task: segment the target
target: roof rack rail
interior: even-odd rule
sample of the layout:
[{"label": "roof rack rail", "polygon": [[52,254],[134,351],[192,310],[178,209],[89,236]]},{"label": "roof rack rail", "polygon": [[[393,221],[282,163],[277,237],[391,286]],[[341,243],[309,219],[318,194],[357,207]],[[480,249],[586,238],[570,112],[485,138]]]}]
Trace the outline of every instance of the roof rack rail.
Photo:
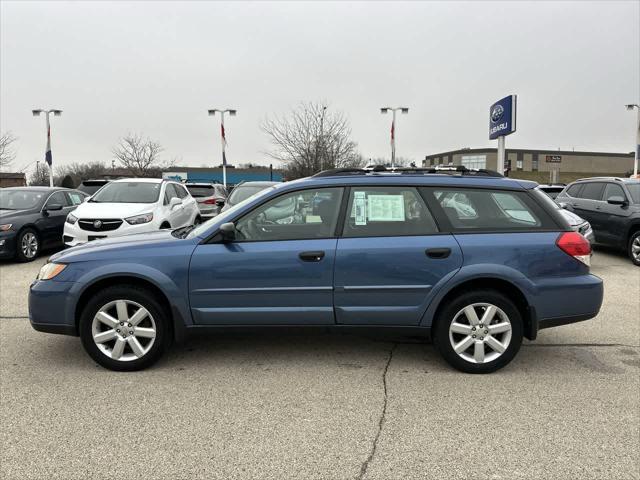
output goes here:
[{"label": "roof rack rail", "polygon": [[367,175],[379,173],[392,173],[409,175],[414,174],[453,174],[474,176],[497,177],[503,177],[503,175],[496,171],[485,169],[472,170],[463,166],[441,167],[436,168],[432,167],[427,168],[413,167],[408,167],[386,168],[383,166],[376,166],[372,168],[363,169],[359,168],[342,168],[326,170],[313,175],[312,178],[338,176]]}]

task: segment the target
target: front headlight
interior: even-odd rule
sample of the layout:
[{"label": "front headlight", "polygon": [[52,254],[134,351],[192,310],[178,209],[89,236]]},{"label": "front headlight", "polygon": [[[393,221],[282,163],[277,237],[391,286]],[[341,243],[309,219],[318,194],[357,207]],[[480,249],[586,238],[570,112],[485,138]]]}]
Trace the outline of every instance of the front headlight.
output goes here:
[{"label": "front headlight", "polygon": [[37,280],[48,280],[53,278],[60,274],[66,267],[66,264],[46,263],[40,270],[37,276]]},{"label": "front headlight", "polygon": [[8,231],[12,226],[12,224],[2,224],[4,225],[0,225],[0,231]]},{"label": "front headlight", "polygon": [[71,213],[67,215],[66,222],[72,225],[76,223],[78,219],[78,218],[73,215]]},{"label": "front headlight", "polygon": [[153,213],[146,213],[148,214],[143,214],[130,217],[124,219],[131,225],[137,225],[151,222],[153,219]]}]

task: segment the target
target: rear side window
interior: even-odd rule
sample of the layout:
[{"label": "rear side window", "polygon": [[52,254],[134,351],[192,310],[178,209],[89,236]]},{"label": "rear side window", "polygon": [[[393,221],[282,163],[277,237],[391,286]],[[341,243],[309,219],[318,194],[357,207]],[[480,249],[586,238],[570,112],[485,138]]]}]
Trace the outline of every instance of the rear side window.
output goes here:
[{"label": "rear side window", "polygon": [[434,219],[425,205],[424,201],[415,188],[409,187],[352,187],[347,208],[348,215],[345,221],[343,237],[398,236],[424,235],[436,233],[437,229]]},{"label": "rear side window", "polygon": [[584,184],[583,188],[580,193],[579,197],[581,198],[593,200],[602,200],[603,193],[605,184],[600,182],[593,182]]},{"label": "rear side window", "polygon": [[431,188],[426,190],[425,194],[449,223],[454,231],[511,231],[548,229],[557,228],[556,224],[536,201],[524,191],[503,191],[484,189],[446,188]]},{"label": "rear side window", "polygon": [[73,205],[78,205],[82,203],[86,197],[83,193],[76,191],[69,191],[71,192],[66,192],[70,200]]}]

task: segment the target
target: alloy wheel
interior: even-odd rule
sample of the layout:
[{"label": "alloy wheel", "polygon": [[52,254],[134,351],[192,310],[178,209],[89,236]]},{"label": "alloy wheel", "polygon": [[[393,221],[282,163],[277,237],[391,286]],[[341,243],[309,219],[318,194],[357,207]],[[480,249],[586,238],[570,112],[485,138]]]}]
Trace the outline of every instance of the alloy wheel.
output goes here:
[{"label": "alloy wheel", "polygon": [[508,317],[502,309],[490,303],[474,303],[460,310],[455,316],[449,328],[449,338],[451,346],[458,356],[471,363],[481,364],[493,361],[500,357],[507,349],[511,341],[512,333],[512,326]]},{"label": "alloy wheel", "polygon": [[92,321],[92,335],[94,343],[102,353],[113,360],[124,361],[131,361],[141,358],[148,353],[155,341],[157,331],[155,321],[149,311],[137,302],[122,299],[109,302],[98,310]]},{"label": "alloy wheel", "polygon": [[37,253],[38,249],[38,240],[35,234],[31,232],[28,232],[23,235],[21,242],[21,249],[23,254],[25,258],[31,259],[35,257]]},{"label": "alloy wheel", "polygon": [[631,248],[631,253],[633,257],[636,262],[640,262],[640,236],[637,236],[632,243]]}]

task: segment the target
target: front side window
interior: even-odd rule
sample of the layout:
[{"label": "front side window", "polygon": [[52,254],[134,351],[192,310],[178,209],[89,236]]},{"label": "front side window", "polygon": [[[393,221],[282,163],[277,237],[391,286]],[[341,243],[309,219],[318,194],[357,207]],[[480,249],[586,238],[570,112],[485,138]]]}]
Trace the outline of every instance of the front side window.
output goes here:
[{"label": "front side window", "polygon": [[57,192],[52,194],[45,205],[45,209],[53,206],[54,205],[62,205],[62,207],[66,207],[70,205],[70,203],[64,193],[65,192]]},{"label": "front side window", "polygon": [[545,213],[525,192],[507,191],[495,191],[484,189],[473,189],[455,188],[447,189],[435,188],[430,190],[435,200],[454,230],[465,231],[479,230],[490,231],[505,231],[536,228],[550,228],[555,226]]},{"label": "front side window", "polygon": [[188,195],[187,191],[185,189],[182,185],[173,184],[174,189],[175,188],[178,198],[182,199],[187,197]]},{"label": "front side window", "polygon": [[325,238],[334,237],[342,195],[342,188],[325,188],[298,191],[282,195],[267,202],[249,213],[236,222],[236,239],[240,241],[274,241]]},{"label": "front side window", "polygon": [[93,203],[154,203],[158,200],[161,188],[161,183],[139,182],[113,182],[106,185],[93,196],[90,201]]},{"label": "front side window", "polygon": [[411,187],[352,187],[347,208],[348,215],[345,221],[343,237],[396,236],[426,235],[436,233],[437,228],[434,220],[421,197],[415,188]]},{"label": "front side window", "polygon": [[611,183],[607,183],[605,189],[603,198],[605,201],[612,197],[620,197],[626,199],[625,193],[620,185],[615,184]]}]

